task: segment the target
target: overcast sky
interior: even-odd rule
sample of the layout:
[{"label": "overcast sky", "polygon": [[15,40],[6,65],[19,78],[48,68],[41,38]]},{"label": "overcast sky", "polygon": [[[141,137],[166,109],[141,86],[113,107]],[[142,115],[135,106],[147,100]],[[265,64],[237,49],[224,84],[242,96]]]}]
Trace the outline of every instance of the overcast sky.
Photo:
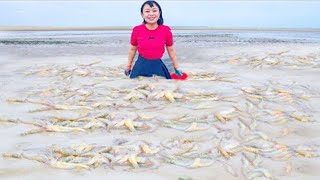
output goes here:
[{"label": "overcast sky", "polygon": [[[159,0],[158,2],[162,7],[165,24],[171,26],[195,26],[226,27],[276,28],[320,28],[320,1],[259,1],[180,1],[171,1]],[[0,1],[0,26],[6,26],[10,25],[19,26],[114,26],[133,26],[141,23],[140,8],[144,1],[70,1]]]}]

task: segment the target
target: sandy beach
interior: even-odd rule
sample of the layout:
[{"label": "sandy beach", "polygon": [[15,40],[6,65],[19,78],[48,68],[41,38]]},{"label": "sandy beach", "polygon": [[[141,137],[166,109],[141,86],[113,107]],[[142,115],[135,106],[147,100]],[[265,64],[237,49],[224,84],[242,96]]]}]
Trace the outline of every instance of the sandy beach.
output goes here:
[{"label": "sandy beach", "polygon": [[[126,66],[129,43],[130,31],[81,31],[77,32],[7,31],[0,32],[0,133],[2,140],[0,147],[0,179],[53,179],[63,178],[70,179],[140,179],[213,180],[260,179],[317,180],[320,176],[320,119],[320,33],[311,31],[242,31],[231,30],[173,30],[176,50],[181,70],[189,74],[187,81],[166,80],[158,77],[149,78],[129,79],[122,74]],[[171,72],[173,66],[165,53],[163,60]]]}]

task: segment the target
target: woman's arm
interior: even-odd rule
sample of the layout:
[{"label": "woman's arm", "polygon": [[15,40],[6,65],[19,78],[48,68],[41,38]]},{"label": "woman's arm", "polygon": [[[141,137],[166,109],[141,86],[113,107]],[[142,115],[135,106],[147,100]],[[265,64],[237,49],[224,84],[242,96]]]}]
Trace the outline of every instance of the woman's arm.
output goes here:
[{"label": "woman's arm", "polygon": [[128,60],[127,69],[131,69],[132,67],[132,65],[133,59],[135,55],[137,50],[137,46],[135,46],[131,45],[129,49],[128,58]]},{"label": "woman's arm", "polygon": [[174,68],[178,69],[178,65],[177,61],[176,52],[174,48],[174,46],[166,46],[168,54],[171,59],[173,63]]}]

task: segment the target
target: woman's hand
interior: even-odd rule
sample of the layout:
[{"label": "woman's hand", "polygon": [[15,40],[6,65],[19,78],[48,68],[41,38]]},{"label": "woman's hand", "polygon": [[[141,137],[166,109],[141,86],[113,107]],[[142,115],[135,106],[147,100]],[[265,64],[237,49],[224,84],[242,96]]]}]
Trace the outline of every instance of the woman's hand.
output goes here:
[{"label": "woman's hand", "polygon": [[173,67],[176,69],[178,69],[178,66],[176,60],[173,64]]},{"label": "woman's hand", "polygon": [[125,75],[128,76],[131,74],[131,69],[126,69],[125,71]]}]

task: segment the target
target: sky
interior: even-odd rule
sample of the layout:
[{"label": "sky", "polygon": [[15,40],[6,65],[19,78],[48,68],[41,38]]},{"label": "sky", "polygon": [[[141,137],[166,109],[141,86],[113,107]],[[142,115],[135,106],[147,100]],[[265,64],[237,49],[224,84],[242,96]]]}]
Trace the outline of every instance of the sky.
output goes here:
[{"label": "sky", "polygon": [[[297,1],[274,1],[276,0],[262,1],[255,0],[247,1],[190,1],[192,0],[185,1],[181,0],[177,1],[161,0],[157,0],[163,10],[164,24],[171,26],[206,26],[220,28],[312,28],[320,28],[320,1],[313,0]],[[66,0],[64,1],[0,1],[0,26],[55,26],[59,27],[82,26],[90,27],[113,26],[134,26],[142,23],[142,19],[140,13],[140,8],[144,1],[139,1],[135,0],[131,1],[102,1],[86,1]]]}]

